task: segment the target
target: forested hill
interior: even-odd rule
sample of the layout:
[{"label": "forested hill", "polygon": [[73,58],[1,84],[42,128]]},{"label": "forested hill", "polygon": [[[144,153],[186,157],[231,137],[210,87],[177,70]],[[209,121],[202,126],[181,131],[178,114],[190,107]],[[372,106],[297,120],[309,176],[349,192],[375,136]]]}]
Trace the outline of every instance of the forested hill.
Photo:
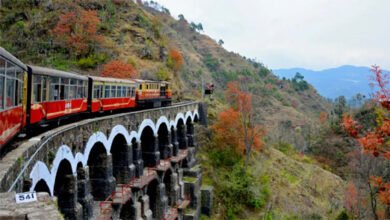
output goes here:
[{"label": "forested hill", "polygon": [[202,25],[192,21],[187,21],[183,15],[176,19],[170,15],[169,10],[154,3],[137,3],[121,0],[97,0],[77,1],[49,0],[37,1],[22,0],[18,1],[2,1],[0,11],[0,45],[27,63],[67,70],[72,70],[85,74],[102,75],[110,75],[110,69],[118,67],[130,71],[134,70],[134,74],[123,75],[172,81],[174,85],[176,99],[191,98],[199,99],[201,80],[216,84],[216,104],[223,98],[223,91],[227,82],[245,77],[249,88],[255,96],[255,107],[263,124],[270,128],[282,121],[289,121],[294,125],[301,125],[308,121],[317,119],[320,111],[327,111],[327,104],[312,88],[296,83],[278,80],[263,64],[224,49],[222,40],[218,42],[202,33]]}]

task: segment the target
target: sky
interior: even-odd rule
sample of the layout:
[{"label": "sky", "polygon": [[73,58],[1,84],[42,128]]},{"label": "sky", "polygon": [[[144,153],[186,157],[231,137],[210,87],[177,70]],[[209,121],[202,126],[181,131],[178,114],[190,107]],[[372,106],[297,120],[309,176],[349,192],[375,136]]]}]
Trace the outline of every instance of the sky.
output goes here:
[{"label": "sky", "polygon": [[255,59],[273,69],[282,68],[301,67],[317,70],[344,65],[370,66],[375,64],[390,70],[390,0],[240,0],[154,0],[170,10],[171,14],[176,18],[182,13],[189,22],[202,23],[205,33],[217,41],[221,39],[225,42],[224,46],[227,50],[237,52],[244,56]]}]

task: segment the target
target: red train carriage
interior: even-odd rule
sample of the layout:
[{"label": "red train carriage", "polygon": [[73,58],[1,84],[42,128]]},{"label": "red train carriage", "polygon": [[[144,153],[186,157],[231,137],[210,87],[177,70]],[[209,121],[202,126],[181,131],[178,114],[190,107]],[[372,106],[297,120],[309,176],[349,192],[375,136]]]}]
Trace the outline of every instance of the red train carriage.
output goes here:
[{"label": "red train carriage", "polygon": [[27,80],[27,67],[20,61],[2,48],[0,46],[0,149],[19,132],[20,132],[25,125],[26,111],[26,105],[25,98],[27,94],[26,82]]},{"label": "red train carriage", "polygon": [[40,124],[44,124],[52,120],[87,111],[87,91],[88,77],[82,76],[72,73],[42,67],[30,66],[32,71],[32,77],[31,81],[32,83],[31,102],[30,123],[33,124],[39,123]]},{"label": "red train carriage", "polygon": [[129,80],[112,78],[104,77],[99,77],[89,76],[89,103],[91,103],[89,109],[90,112],[101,112],[105,111],[122,109],[127,108],[132,108],[136,106],[135,95],[136,85],[135,81]]},{"label": "red train carriage", "polygon": [[171,92],[170,85],[168,82],[164,82],[145,80],[135,80],[138,84],[137,97],[137,103],[139,106],[150,107],[155,107],[166,106],[171,104]]}]

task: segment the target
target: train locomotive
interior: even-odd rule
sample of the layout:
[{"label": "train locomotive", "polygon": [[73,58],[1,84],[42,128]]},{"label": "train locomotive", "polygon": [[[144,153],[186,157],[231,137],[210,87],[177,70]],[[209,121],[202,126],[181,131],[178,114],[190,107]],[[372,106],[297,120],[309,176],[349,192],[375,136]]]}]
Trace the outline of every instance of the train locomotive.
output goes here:
[{"label": "train locomotive", "polygon": [[17,135],[21,133],[26,133],[32,126],[43,126],[70,117],[88,114],[89,115],[95,115],[101,113],[108,113],[119,110],[133,110],[137,108],[149,108],[167,106],[171,104],[171,91],[169,82],[137,79],[122,79],[105,77],[89,76],[84,76],[76,73],[29,65],[23,63],[7,51],[0,46],[0,151],[12,139]]}]

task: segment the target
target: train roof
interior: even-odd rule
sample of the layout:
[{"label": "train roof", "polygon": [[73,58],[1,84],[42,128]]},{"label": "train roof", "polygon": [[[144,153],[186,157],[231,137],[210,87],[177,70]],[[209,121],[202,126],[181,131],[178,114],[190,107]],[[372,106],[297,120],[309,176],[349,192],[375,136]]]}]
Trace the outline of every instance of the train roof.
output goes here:
[{"label": "train roof", "polygon": [[27,70],[27,66],[18,59],[15,57],[10,53],[4,49],[5,48],[0,47],[0,56],[1,56],[10,61],[16,65],[17,65],[25,70]]},{"label": "train roof", "polygon": [[28,66],[31,67],[33,74],[39,74],[58,77],[63,77],[76,79],[81,80],[88,80],[88,77],[80,75],[76,73],[69,72],[53,69],[43,67],[35,66]]},{"label": "train roof", "polygon": [[106,77],[92,76],[88,76],[92,79],[98,81],[108,82],[117,83],[126,83],[135,84],[136,82],[136,81],[129,79],[124,79],[116,78]]},{"label": "train roof", "polygon": [[145,83],[143,82],[150,83],[163,83],[170,84],[170,82],[166,81],[159,81],[149,80],[139,79],[135,79],[136,82],[141,83]]}]

